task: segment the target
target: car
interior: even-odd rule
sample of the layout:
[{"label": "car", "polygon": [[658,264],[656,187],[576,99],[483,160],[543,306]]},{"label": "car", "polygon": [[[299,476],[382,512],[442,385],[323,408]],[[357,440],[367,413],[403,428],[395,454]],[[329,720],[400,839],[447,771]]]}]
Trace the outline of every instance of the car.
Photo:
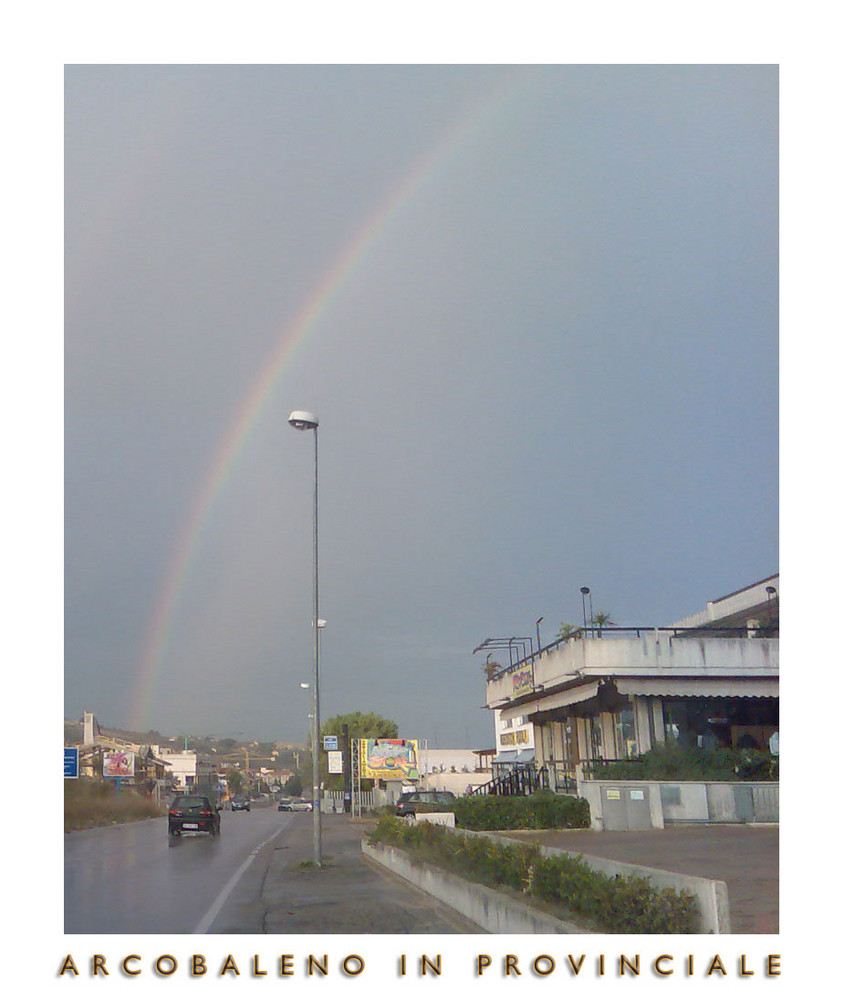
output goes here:
[{"label": "car", "polygon": [[281,799],[278,803],[278,811],[293,811],[293,805],[290,799]]},{"label": "car", "polygon": [[448,791],[422,790],[418,789],[414,791],[402,793],[397,802],[396,815],[402,817],[415,817],[417,812],[449,812],[453,810],[458,797],[452,792]]},{"label": "car", "polygon": [[250,811],[250,800],[248,796],[242,795],[235,795],[231,801],[231,811]]},{"label": "car", "polygon": [[205,796],[197,795],[177,795],[169,809],[168,816],[168,834],[173,837],[179,837],[184,832],[205,832],[215,836],[220,836],[220,817],[219,810],[215,802]]}]

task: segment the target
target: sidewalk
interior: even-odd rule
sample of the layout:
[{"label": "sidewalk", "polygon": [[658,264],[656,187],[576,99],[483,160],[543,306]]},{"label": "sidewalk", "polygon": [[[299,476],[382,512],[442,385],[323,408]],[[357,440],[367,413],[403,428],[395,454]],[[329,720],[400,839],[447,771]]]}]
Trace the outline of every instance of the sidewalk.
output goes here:
[{"label": "sidewalk", "polygon": [[628,832],[580,830],[529,832],[505,831],[504,835],[523,841],[531,841],[573,852],[724,881],[727,885],[732,934],[776,934],[779,929],[779,827],[775,825],[748,826],[740,824],[671,826],[666,829]]},{"label": "sidewalk", "polygon": [[301,866],[313,857],[313,827],[311,814],[304,813],[295,817],[289,831],[272,852],[262,887],[263,933],[273,934],[482,934],[479,928],[425,893],[367,861],[361,855],[361,841],[373,826],[374,822],[357,820],[342,814],[325,814],[322,818],[322,870]]}]

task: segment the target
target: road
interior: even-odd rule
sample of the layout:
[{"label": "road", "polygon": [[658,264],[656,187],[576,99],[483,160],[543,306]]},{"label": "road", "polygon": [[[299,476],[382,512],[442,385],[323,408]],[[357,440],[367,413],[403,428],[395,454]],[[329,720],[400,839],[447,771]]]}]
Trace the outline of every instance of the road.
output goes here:
[{"label": "road", "polygon": [[279,812],[274,808],[256,808],[248,812],[221,812],[221,836],[187,834],[179,838],[168,838],[166,817],[65,834],[65,933],[204,933],[236,895],[248,892],[261,850],[283,835],[297,814]]},{"label": "road", "polygon": [[366,830],[342,815],[323,817],[324,871],[316,872],[301,864],[312,859],[312,814],[280,812],[272,807],[255,807],[249,812],[221,812],[221,836],[198,834],[169,839],[164,818],[65,834],[65,933],[248,934],[277,933],[474,933],[479,929],[407,883],[373,869],[360,858],[360,840]]}]

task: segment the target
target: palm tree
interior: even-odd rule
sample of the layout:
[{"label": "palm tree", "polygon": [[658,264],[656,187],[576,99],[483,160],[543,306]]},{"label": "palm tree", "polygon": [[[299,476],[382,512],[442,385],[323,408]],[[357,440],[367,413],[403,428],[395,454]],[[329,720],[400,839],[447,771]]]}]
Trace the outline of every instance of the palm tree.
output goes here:
[{"label": "palm tree", "polygon": [[610,613],[605,611],[597,611],[592,618],[592,624],[598,628],[598,636],[601,637],[603,627],[607,627],[614,626],[616,623],[611,620]]},{"label": "palm tree", "polygon": [[568,638],[576,632],[579,631],[576,627],[568,623],[564,623],[562,622],[559,627],[556,637],[557,640],[563,640]]}]

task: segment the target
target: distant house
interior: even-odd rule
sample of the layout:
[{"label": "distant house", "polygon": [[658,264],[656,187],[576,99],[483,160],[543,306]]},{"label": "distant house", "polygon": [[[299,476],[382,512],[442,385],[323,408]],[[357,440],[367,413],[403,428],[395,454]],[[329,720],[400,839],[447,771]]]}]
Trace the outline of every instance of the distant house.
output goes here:
[{"label": "distant house", "polygon": [[202,756],[193,750],[172,751],[154,747],[167,769],[168,782],[176,789],[181,791],[188,790],[196,786],[217,786],[216,764],[211,758]]}]

